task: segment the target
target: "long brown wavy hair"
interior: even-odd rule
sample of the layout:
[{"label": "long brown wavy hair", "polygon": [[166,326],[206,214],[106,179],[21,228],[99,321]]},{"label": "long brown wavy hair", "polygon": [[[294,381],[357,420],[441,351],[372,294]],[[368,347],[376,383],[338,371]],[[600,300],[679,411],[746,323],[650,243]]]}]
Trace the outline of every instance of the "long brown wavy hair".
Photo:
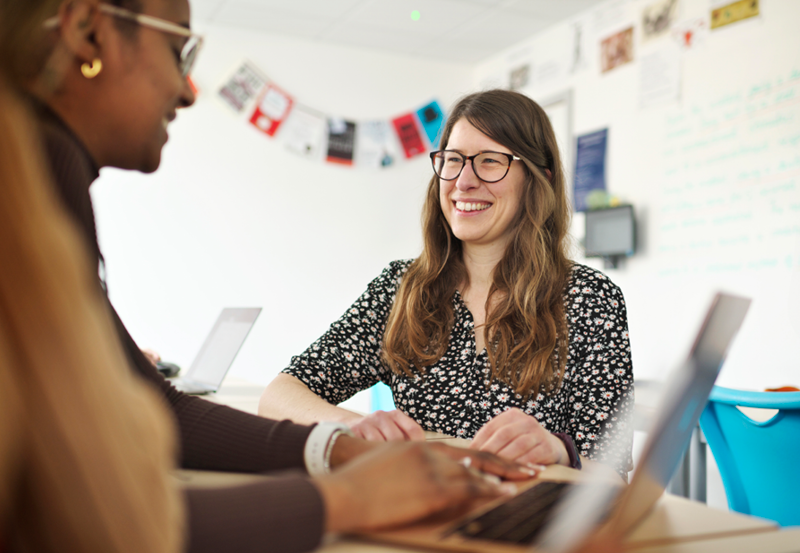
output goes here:
[{"label": "long brown wavy hair", "polygon": [[[563,297],[572,265],[567,256],[567,235],[570,213],[565,191],[564,174],[554,132],[545,111],[531,99],[519,93],[503,90],[491,90],[467,95],[457,103],[444,126],[441,142],[446,148],[454,126],[461,118],[523,159],[526,179],[520,207],[513,225],[513,236],[502,259],[495,268],[486,306],[485,340],[493,378],[505,382],[525,397],[552,390],[561,383],[567,356],[568,333]],[[412,377],[440,359],[445,353],[454,318],[452,300],[457,287],[469,280],[462,256],[462,243],[453,233],[442,212],[439,196],[439,178],[434,174],[429,184],[422,217],[424,245],[422,253],[410,266],[400,285],[384,334],[382,356],[384,363],[394,372]]]}]

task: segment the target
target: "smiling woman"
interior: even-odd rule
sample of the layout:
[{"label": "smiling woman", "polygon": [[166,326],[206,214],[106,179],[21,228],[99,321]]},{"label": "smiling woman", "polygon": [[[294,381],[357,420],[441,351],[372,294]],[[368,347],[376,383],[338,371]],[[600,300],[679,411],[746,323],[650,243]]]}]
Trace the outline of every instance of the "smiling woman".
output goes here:
[{"label": "smiling woman", "polygon": [[[521,462],[580,466],[582,457],[607,463],[624,478],[631,465],[632,429],[628,421],[633,399],[633,378],[624,299],[620,290],[604,275],[567,258],[568,207],[563,171],[554,133],[543,109],[523,94],[500,90],[472,94],[457,102],[442,133],[443,150],[432,153],[433,172],[423,210],[424,249],[416,260],[392,262],[338,322],[272,382],[262,397],[262,415],[288,416],[298,421],[335,420],[349,423],[357,434],[372,439],[423,439],[423,429],[473,439],[472,447]],[[398,410],[361,417],[333,406],[381,380],[392,388]]]}]

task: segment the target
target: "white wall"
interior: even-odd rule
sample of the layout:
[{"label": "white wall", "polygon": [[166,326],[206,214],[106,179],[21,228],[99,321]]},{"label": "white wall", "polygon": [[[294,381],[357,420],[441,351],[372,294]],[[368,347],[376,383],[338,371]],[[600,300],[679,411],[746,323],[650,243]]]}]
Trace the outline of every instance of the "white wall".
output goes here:
[{"label": "white wall", "polygon": [[[481,64],[475,72],[475,87],[508,82],[509,70],[529,62],[533,67],[534,82],[522,91],[538,100],[568,90],[572,91],[574,136],[609,127],[607,178],[609,191],[636,206],[639,215],[640,251],[617,270],[606,271],[623,289],[627,301],[636,378],[663,378],[684,356],[714,289],[722,289],[754,298],[751,310],[717,382],[725,386],[756,389],[800,382],[800,361],[795,347],[800,341],[800,170],[800,36],[792,22],[800,16],[800,2],[789,0],[762,0],[760,17],[709,32],[693,49],[682,51],[671,37],[641,44],[641,10],[653,0],[613,0],[538,35]],[[640,85],[643,66],[640,58],[654,53],[677,56],[680,66],[680,99],[655,107],[641,108]],[[633,24],[635,28],[635,61],[604,74],[600,72],[599,40]],[[713,2],[708,0],[681,0],[679,20],[708,17]],[[576,25],[582,29],[584,65],[572,72]],[[581,217],[577,216],[573,229],[581,235]]]},{"label": "white wall", "polygon": [[414,257],[420,249],[419,219],[423,194],[431,172],[426,156],[383,170],[347,168],[299,158],[236,117],[213,97],[219,84],[242,58],[249,58],[298,101],[326,113],[360,120],[392,117],[411,110],[436,97],[446,107],[470,87],[470,66],[431,62],[212,26],[201,30],[208,37],[194,76],[202,91],[195,107],[181,112],[170,128],[161,166],[153,176],[105,169],[93,188],[101,245],[106,257],[111,299],[139,345],[154,348],[166,359],[188,367],[221,308],[228,306],[263,306],[263,312],[233,366],[231,374],[266,384],[338,317],[392,259]]}]

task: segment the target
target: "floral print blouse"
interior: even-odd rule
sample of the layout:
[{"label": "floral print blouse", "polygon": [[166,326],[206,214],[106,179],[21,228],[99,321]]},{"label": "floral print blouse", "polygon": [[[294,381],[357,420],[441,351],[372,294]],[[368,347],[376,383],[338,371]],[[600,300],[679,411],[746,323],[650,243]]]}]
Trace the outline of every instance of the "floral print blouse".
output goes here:
[{"label": "floral print blouse", "polygon": [[385,326],[401,279],[412,260],[392,262],[368,287],[366,291],[328,331],[300,355],[292,358],[290,366],[282,371],[301,380],[312,391],[332,404],[337,404],[381,381],[391,387],[396,407],[418,422],[424,429],[453,436],[470,438],[493,417],[514,406],[533,417],[548,431],[569,433],[582,456],[611,465],[624,477],[631,468],[633,389],[633,378],[625,303],[620,289],[603,274],[586,266],[575,264],[564,296],[569,332],[568,356],[563,381],[557,390],[525,399],[504,383],[490,378],[491,371],[486,350],[476,351],[473,317],[457,291],[452,299],[455,319],[446,352],[438,362],[426,369],[425,374],[411,378],[393,373],[382,364],[380,354]]}]

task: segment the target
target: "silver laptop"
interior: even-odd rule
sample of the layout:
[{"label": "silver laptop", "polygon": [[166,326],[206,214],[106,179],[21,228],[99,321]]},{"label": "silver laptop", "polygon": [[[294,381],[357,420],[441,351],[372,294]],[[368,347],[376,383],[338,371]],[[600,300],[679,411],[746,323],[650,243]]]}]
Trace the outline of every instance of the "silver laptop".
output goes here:
[{"label": "silver laptop", "polygon": [[172,380],[172,384],[180,391],[190,394],[203,394],[217,391],[261,311],[261,308],[224,308],[192,364],[184,376]]},{"label": "silver laptop", "polygon": [[406,527],[367,532],[361,536],[384,542],[453,551],[491,553],[543,551],[554,553],[569,551],[599,527],[618,535],[626,535],[647,515],[661,495],[683,456],[730,346],[749,308],[750,299],[717,293],[702,323],[687,359],[669,381],[637,469],[629,487],[588,475],[578,481],[574,473],[557,466],[544,471],[541,476],[520,486],[521,490],[513,497],[466,508],[467,512],[433,517]]}]

